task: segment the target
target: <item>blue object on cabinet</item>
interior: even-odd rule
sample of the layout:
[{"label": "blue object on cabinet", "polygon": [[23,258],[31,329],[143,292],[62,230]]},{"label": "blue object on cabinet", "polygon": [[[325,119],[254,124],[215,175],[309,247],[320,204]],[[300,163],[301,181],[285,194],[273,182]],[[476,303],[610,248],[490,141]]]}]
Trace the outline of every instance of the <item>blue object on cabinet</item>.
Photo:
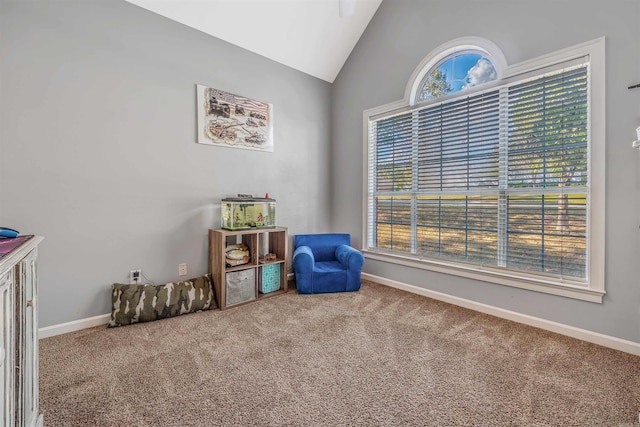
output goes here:
[{"label": "blue object on cabinet", "polygon": [[0,237],[7,238],[14,238],[18,237],[19,233],[18,231],[10,228],[4,227],[0,227]]},{"label": "blue object on cabinet", "polygon": [[294,239],[294,246],[293,265],[298,293],[306,294],[356,291],[360,289],[361,283],[361,274],[364,258],[361,252],[351,247],[350,234],[308,234],[304,235],[296,235]]}]

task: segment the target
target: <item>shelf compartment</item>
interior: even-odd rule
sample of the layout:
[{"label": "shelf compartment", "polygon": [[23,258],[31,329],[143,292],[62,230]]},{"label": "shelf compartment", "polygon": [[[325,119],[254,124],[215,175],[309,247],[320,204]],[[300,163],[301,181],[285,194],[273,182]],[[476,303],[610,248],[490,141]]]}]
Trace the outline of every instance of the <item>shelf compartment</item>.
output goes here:
[{"label": "shelf compartment", "polygon": [[256,271],[253,267],[248,269],[241,270],[225,273],[225,291],[226,297],[225,304],[227,307],[257,299],[256,290]]},{"label": "shelf compartment", "polygon": [[273,263],[271,264],[264,264],[257,270],[259,271],[258,278],[258,291],[263,294],[267,294],[282,289],[282,264]]}]

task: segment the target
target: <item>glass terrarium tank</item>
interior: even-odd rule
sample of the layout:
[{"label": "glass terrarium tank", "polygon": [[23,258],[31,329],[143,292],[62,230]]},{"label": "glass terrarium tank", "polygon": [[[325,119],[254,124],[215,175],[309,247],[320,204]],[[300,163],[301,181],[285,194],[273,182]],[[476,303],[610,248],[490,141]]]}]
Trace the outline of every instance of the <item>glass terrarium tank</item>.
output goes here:
[{"label": "glass terrarium tank", "polygon": [[251,196],[244,196],[240,195],[237,197],[231,197],[222,199],[221,216],[222,229],[235,230],[254,228],[260,228],[275,227],[275,218],[276,200],[268,197],[263,198],[259,198]]}]

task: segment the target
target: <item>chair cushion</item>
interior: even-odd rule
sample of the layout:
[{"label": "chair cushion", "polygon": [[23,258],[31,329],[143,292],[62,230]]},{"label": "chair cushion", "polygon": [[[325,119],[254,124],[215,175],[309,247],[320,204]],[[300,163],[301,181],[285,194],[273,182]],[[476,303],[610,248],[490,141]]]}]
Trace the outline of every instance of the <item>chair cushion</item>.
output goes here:
[{"label": "chair cushion", "polygon": [[316,262],[314,266],[314,273],[327,273],[346,270],[346,265],[341,264],[339,261],[326,261],[324,262]]},{"label": "chair cushion", "polygon": [[346,267],[337,261],[330,261],[328,262],[319,262],[315,263],[313,277],[312,281],[313,285],[312,293],[342,292],[346,291],[347,281],[347,271]]}]

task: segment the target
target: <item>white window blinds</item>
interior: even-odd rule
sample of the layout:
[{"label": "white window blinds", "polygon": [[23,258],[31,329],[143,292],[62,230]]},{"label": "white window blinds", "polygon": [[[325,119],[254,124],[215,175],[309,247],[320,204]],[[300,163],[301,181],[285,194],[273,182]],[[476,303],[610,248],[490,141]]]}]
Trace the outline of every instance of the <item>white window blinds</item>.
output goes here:
[{"label": "white window blinds", "polygon": [[444,260],[530,274],[550,275],[573,282],[585,282],[587,273],[589,178],[589,123],[588,62],[583,61],[577,65],[523,79],[514,79],[485,91],[452,98],[394,114],[386,114],[369,120],[368,211],[368,249],[421,259]]}]

